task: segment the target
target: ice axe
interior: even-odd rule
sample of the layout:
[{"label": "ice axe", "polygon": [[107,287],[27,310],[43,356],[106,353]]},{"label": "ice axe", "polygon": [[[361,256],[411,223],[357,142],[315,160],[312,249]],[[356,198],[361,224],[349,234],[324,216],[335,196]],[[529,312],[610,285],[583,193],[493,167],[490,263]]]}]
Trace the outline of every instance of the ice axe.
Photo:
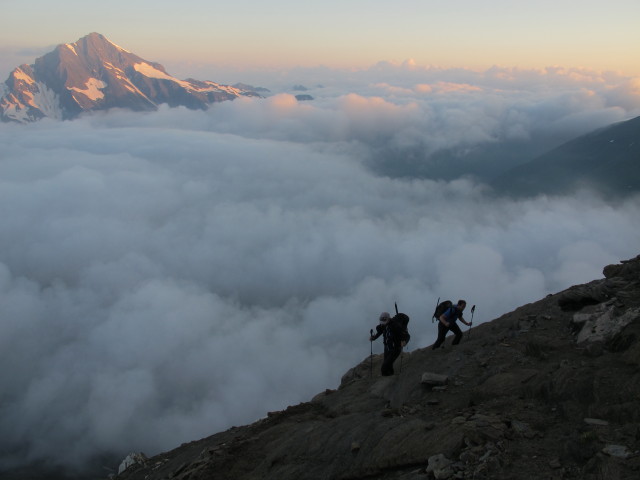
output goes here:
[{"label": "ice axe", "polygon": [[472,324],[473,322],[473,318],[476,306],[474,304],[471,309],[471,315],[472,313],[470,324],[469,326],[468,337],[470,337],[470,333]]},{"label": "ice axe", "polygon": [[373,353],[372,351],[373,333],[373,329],[370,329],[370,377],[372,377],[373,366],[372,363],[372,357]]},{"label": "ice axe", "polygon": [[[401,352],[400,356],[401,360],[400,367],[400,373],[402,372],[403,354],[403,348],[401,345]],[[398,315],[399,311],[398,310],[397,302],[394,302],[396,315]]]},{"label": "ice axe", "polygon": [[434,323],[435,319],[435,310],[437,310],[438,307],[440,302],[440,298],[439,296],[437,302],[436,307],[434,311],[434,315],[432,317],[432,323]]}]

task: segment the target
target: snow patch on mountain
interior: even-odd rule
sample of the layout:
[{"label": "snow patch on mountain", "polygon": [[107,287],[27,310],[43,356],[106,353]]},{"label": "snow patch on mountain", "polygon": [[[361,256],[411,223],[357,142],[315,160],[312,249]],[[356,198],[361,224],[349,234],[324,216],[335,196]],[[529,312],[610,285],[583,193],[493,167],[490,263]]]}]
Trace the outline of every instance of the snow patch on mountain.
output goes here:
[{"label": "snow patch on mountain", "polygon": [[130,81],[127,79],[123,79],[124,83],[122,84],[124,88],[125,88],[131,92],[136,94],[144,98],[153,104],[157,103],[152,100]]},{"label": "snow patch on mountain", "polygon": [[119,50],[126,53],[133,53],[129,51],[116,44],[108,39],[105,38],[106,41],[114,47]]},{"label": "snow patch on mountain", "polygon": [[33,99],[34,103],[42,112],[47,117],[60,120],[64,117],[63,116],[58,95],[45,84],[41,82],[37,82],[38,91],[34,94]]},{"label": "snow patch on mountain", "polygon": [[8,102],[4,97],[0,104],[0,108],[2,108],[4,116],[7,118],[21,123],[29,121],[29,116],[25,106],[18,102]]},{"label": "snow patch on mountain", "polygon": [[105,61],[103,65],[104,65],[104,67],[111,71],[118,79],[119,80],[121,80],[129,82],[129,80],[124,71],[120,68],[115,66],[109,62]]},{"label": "snow patch on mountain", "polygon": [[217,91],[221,91],[229,94],[236,95],[240,95],[241,91],[234,87],[226,85],[221,85],[214,82],[208,81],[202,82],[208,86],[201,88],[191,87],[198,91],[204,92]]},{"label": "snow patch on mountain", "polygon": [[187,82],[179,80],[165,73],[146,63],[134,63],[134,69],[138,72],[150,78],[153,78],[172,81],[180,85],[185,88],[191,88],[191,84]]},{"label": "snow patch on mountain", "polygon": [[56,119],[62,119],[63,117],[58,95],[45,84],[41,82],[36,82],[28,77],[31,88],[23,91],[23,102],[13,95],[10,102],[6,97],[2,97],[2,101],[0,107],[4,112],[5,117],[12,120],[23,123],[28,122],[33,120],[33,109],[38,110],[45,116]]},{"label": "snow patch on mountain", "polygon": [[148,77],[153,78],[169,80],[173,80],[174,78],[165,73],[146,63],[137,63],[132,67],[138,72]]},{"label": "snow patch on mountain", "polygon": [[114,75],[124,88],[135,94],[142,96],[150,101],[152,101],[132,83],[121,68],[115,66],[111,63],[107,61],[103,62],[103,66],[107,69]]},{"label": "snow patch on mountain", "polygon": [[104,82],[95,78],[91,78],[85,84],[86,88],[82,89],[75,87],[70,87],[69,89],[82,94],[94,101],[104,98],[104,93],[100,90],[108,86],[105,82]]},{"label": "snow patch on mountain", "polygon": [[69,49],[76,55],[78,55],[75,49],[75,47],[71,44],[65,44],[65,46]]}]

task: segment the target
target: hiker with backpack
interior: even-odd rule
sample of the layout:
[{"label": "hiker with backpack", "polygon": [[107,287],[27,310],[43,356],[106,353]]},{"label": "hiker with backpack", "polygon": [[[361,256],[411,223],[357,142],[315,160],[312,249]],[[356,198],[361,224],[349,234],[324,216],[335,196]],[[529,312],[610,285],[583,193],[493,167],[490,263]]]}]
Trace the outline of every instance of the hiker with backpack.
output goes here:
[{"label": "hiker with backpack", "polygon": [[457,303],[456,305],[452,305],[450,301],[444,302],[437,307],[434,316],[438,321],[438,338],[431,348],[434,350],[438,348],[444,343],[447,332],[452,331],[455,336],[452,345],[460,344],[463,334],[456,322],[458,319],[466,325],[471,327],[472,323],[464,319],[462,314],[466,306],[466,301],[461,299]]},{"label": "hiker with backpack", "polygon": [[391,319],[389,312],[383,312],[379,318],[379,323],[376,327],[376,333],[370,336],[371,342],[383,335],[384,351],[383,362],[381,368],[381,374],[384,376],[389,376],[394,374],[393,362],[402,354],[402,348],[409,342],[410,338],[407,327],[410,318],[405,313],[398,313]]}]

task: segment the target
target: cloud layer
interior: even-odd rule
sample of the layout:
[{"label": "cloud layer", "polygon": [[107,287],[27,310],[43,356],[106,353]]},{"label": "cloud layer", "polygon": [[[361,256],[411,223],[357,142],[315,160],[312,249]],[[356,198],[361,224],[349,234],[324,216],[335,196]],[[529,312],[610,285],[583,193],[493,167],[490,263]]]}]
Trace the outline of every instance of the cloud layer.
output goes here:
[{"label": "cloud layer", "polygon": [[[462,69],[442,69],[409,61],[401,64],[382,62],[366,70],[344,71],[326,68],[300,68],[269,75],[266,71],[225,73],[204,68],[188,75],[233,82],[240,78],[245,82],[268,87],[274,95],[268,102],[245,101],[219,105],[208,117],[207,129],[223,133],[234,133],[247,137],[329,145],[333,148],[351,148],[349,154],[362,157],[376,173],[396,177],[454,179],[465,173],[486,181],[506,169],[527,161],[575,137],[604,126],[640,115],[640,79],[616,73],[555,67],[539,70],[494,67],[485,71]],[[315,101],[297,103],[293,97],[301,84]]]},{"label": "cloud layer", "polygon": [[298,103],[289,95],[219,104],[207,112],[163,109],[153,114],[106,113],[70,122],[42,122],[27,127],[0,125],[0,319],[3,398],[0,410],[2,465],[51,459],[66,465],[80,465],[97,453],[141,450],[149,454],[249,421],[338,385],[341,374],[369,354],[368,333],[381,311],[392,311],[394,301],[411,317],[412,349],[430,346],[436,334],[429,317],[438,297],[465,298],[477,307],[475,321],[488,321],[517,306],[572,285],[599,277],[603,266],[640,253],[640,199],[612,206],[590,195],[513,202],[485,197],[483,186],[469,179],[439,181],[409,176],[406,163],[402,175],[381,175],[399,160],[393,152],[466,145],[469,149],[488,140],[498,143],[510,135],[530,139],[533,131],[565,123],[567,130],[631,112],[598,101],[588,108],[582,102],[591,95],[577,90],[558,106],[555,94],[539,94],[520,104],[507,96],[496,100],[497,91],[423,82],[405,102],[387,91],[386,97],[360,94],[321,97],[317,103]]}]

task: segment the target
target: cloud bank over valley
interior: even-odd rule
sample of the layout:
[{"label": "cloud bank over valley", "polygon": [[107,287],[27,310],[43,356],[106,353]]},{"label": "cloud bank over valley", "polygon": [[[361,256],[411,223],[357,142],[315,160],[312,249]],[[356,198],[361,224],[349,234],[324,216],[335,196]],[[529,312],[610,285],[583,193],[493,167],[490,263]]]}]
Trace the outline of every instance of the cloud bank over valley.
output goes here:
[{"label": "cloud bank over valley", "polygon": [[345,142],[362,147],[369,166],[382,175],[430,178],[455,179],[462,174],[470,174],[484,180],[589,131],[640,115],[640,78],[613,72],[601,72],[585,69],[550,67],[541,70],[495,67],[482,71],[419,65],[410,59],[400,64],[381,62],[367,69],[343,70],[325,68],[298,68],[287,71],[225,71],[207,66],[168,65],[168,71],[179,77],[194,76],[231,84],[239,80],[257,86],[268,87],[272,94],[310,94],[315,100],[300,107],[290,96],[271,102],[243,102],[246,109],[224,104],[218,108],[209,128],[222,132],[239,133],[244,136],[301,142]]},{"label": "cloud bank over valley", "polygon": [[610,205],[586,192],[567,198],[539,198],[518,202],[490,197],[479,178],[485,170],[498,171],[515,158],[516,146],[534,153],[538,139],[549,144],[639,114],[638,84],[630,79],[576,79],[567,74],[545,84],[495,75],[490,86],[471,79],[392,80],[393,67],[381,66],[380,82],[361,82],[346,95],[333,94],[331,83],[315,90],[313,102],[299,102],[289,93],[217,104],[207,111],[165,108],[145,114],[116,111],[68,122],[42,121],[28,126],[0,124],[0,246],[0,332],[3,396],[0,418],[2,467],[43,459],[77,466],[103,452],[145,451],[148,455],[253,420],[336,386],[343,372],[369,355],[368,335],[381,311],[392,311],[394,301],[411,317],[409,350],[431,345],[436,333],[430,317],[438,297],[465,298],[477,306],[475,322],[487,321],[528,301],[601,276],[602,266],[636,255],[640,239],[640,198]]}]

